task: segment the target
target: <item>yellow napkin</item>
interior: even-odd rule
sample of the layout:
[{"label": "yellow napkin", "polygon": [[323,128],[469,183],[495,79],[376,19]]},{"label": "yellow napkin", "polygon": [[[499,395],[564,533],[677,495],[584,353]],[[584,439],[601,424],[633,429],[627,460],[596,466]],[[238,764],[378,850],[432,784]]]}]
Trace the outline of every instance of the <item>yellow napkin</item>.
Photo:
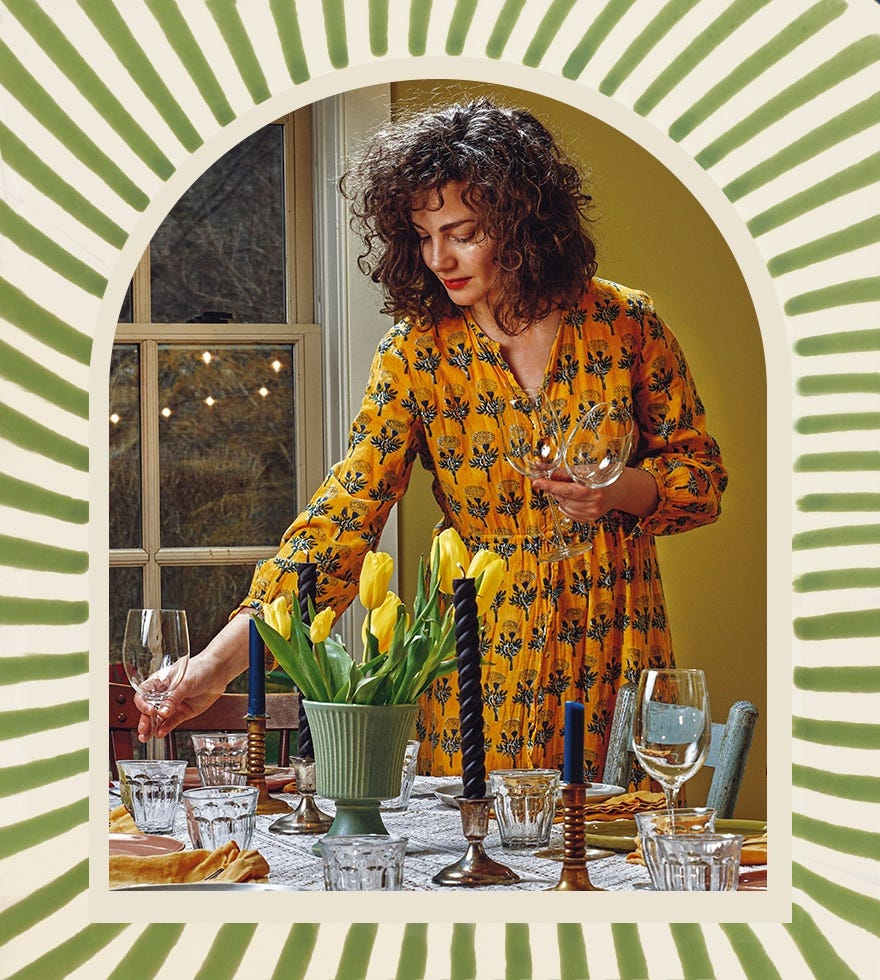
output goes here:
[{"label": "yellow napkin", "polygon": [[664,794],[645,791],[638,791],[617,796],[592,804],[587,800],[585,819],[589,821],[614,820],[627,818],[638,812],[662,809],[665,805],[665,799]]},{"label": "yellow napkin", "polygon": [[[740,866],[763,865],[767,864],[767,832],[763,834],[744,838],[740,861]],[[632,863],[645,864],[641,847],[641,838],[635,837],[636,847],[634,851],[627,854],[626,861]]]},{"label": "yellow napkin", "polygon": [[139,834],[140,832],[133,819],[123,804],[114,809],[109,812],[109,832],[119,834]]},{"label": "yellow napkin", "polygon": [[164,884],[200,882],[219,868],[223,869],[212,881],[225,882],[265,881],[271,868],[258,850],[241,851],[234,840],[215,850],[185,850],[163,855],[141,856],[113,855],[109,861],[109,881],[111,889],[136,884]]}]

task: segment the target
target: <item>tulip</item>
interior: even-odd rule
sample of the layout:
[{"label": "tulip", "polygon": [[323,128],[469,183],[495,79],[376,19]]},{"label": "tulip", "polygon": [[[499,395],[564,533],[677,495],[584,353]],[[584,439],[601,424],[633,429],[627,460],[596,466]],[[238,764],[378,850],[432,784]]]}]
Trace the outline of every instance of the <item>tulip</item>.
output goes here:
[{"label": "tulip", "polygon": [[441,591],[447,594],[453,594],[453,579],[461,577],[469,559],[468,551],[457,531],[453,528],[447,528],[436,537],[433,543],[431,556],[432,568],[437,551],[439,550],[439,563],[440,587]]},{"label": "tulip", "polygon": [[368,552],[365,559],[361,573],[359,589],[360,601],[368,611],[376,609],[385,601],[393,569],[393,560],[389,554],[378,552]]},{"label": "tulip", "polygon": [[504,577],[504,562],[502,558],[488,549],[482,549],[475,554],[467,569],[466,577],[478,579],[482,576],[478,586],[477,597],[478,615],[483,616],[487,613]]},{"label": "tulip", "polygon": [[[371,611],[365,619],[362,629],[362,639],[366,648],[367,640],[367,630],[377,638],[379,652],[383,653],[389,650],[397,622],[398,610],[403,602],[395,593],[388,591],[382,604]],[[406,620],[408,626],[409,620],[408,614]]]},{"label": "tulip", "polygon": [[262,603],[262,609],[264,621],[278,632],[284,639],[289,639],[291,631],[291,616],[288,607],[287,599],[283,595],[279,595],[272,603]]},{"label": "tulip", "polygon": [[328,607],[316,615],[309,628],[309,632],[312,643],[321,643],[325,641],[329,635],[331,627],[335,619],[335,613],[332,608]]}]

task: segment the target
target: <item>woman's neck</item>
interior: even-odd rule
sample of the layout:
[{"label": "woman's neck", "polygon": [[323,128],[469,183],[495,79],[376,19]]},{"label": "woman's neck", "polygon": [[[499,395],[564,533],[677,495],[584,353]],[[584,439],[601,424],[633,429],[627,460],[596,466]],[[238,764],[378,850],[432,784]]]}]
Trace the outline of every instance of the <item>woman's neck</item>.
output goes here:
[{"label": "woman's neck", "polygon": [[498,344],[505,359],[518,384],[523,388],[541,387],[547,370],[549,359],[560,324],[561,311],[556,309],[540,320],[534,321],[518,333],[510,334],[500,328],[492,315],[485,309],[478,310],[469,308],[470,315],[484,333]]}]

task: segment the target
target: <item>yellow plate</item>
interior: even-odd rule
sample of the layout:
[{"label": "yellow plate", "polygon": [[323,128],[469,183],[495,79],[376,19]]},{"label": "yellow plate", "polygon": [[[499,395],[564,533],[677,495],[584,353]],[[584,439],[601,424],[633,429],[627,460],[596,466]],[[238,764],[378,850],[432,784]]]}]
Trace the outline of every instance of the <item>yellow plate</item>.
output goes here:
[{"label": "yellow plate", "polygon": [[[637,835],[636,823],[632,818],[610,821],[594,821],[585,823],[585,843],[589,846],[623,852],[632,852],[636,846],[635,839]],[[716,823],[716,832],[741,834],[745,836],[756,836],[766,831],[766,821],[729,819],[718,819]]]}]

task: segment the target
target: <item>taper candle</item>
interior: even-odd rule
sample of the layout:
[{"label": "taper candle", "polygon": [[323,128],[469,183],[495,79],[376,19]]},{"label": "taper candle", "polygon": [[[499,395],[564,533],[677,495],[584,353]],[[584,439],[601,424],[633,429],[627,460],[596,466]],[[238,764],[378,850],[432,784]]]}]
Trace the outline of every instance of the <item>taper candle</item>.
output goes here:
[{"label": "taper candle", "polygon": [[564,727],[564,749],[563,782],[568,783],[583,783],[584,727],[585,710],[583,703],[568,700],[565,704]]},{"label": "taper candle", "polygon": [[[304,624],[310,624],[309,600],[314,605],[316,599],[317,579],[317,567],[315,562],[296,562],[294,566],[297,573],[298,591],[298,599],[301,618]],[[308,722],[301,697],[299,706],[298,725],[298,756],[302,758],[314,758],[314,750]]]},{"label": "taper candle", "polygon": [[459,689],[461,752],[462,756],[463,794],[466,799],[482,799],[486,795],[484,729],[479,635],[475,579],[465,577],[453,580],[454,627],[456,646]]},{"label": "taper candle", "polygon": [[253,717],[264,716],[266,712],[265,685],[265,660],[264,643],[257,630],[253,617],[249,624],[249,660],[248,683],[248,703],[247,707],[248,715]]}]

